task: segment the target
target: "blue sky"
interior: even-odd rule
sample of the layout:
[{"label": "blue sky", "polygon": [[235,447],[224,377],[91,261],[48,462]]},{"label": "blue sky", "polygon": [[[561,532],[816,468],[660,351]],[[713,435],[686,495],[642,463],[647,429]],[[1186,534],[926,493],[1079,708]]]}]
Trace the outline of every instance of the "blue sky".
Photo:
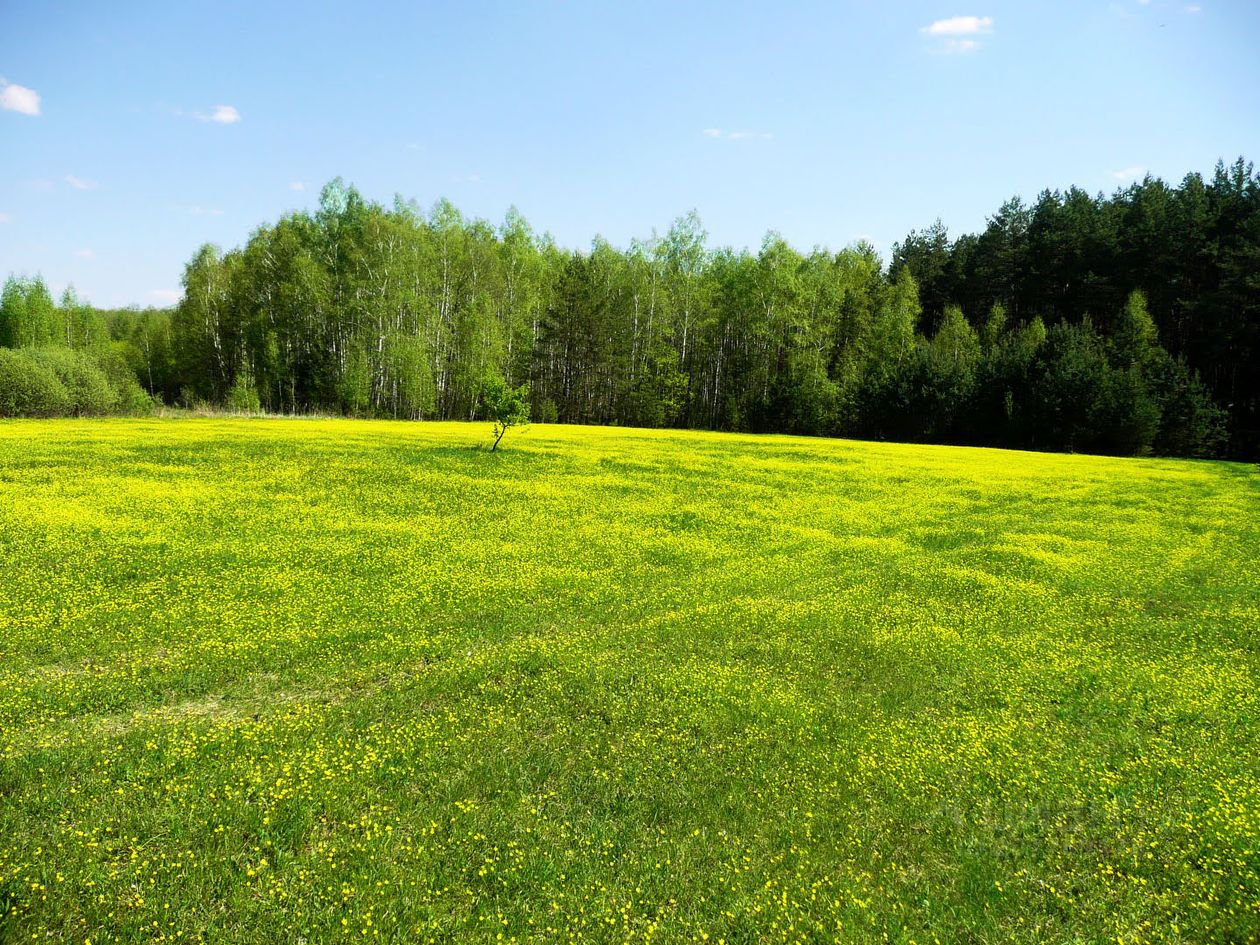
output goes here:
[{"label": "blue sky", "polygon": [[412,3],[67,3],[3,0],[0,20],[0,272],[41,272],[56,290],[70,283],[97,305],[166,304],[176,297],[183,265],[202,241],[238,246],[257,225],[316,202],[321,184],[339,174],[374,199],[449,197],[465,213],[498,221],[511,204],[565,246],[586,247],[597,232],[620,246],[695,208],[717,245],[754,246],[773,228],[803,249],[869,238],[883,253],[908,230],[941,217],[954,234],[979,228],[1004,198],[1073,185],[1106,192],[1146,171],[1172,180],[1242,154],[1260,161],[1260,3],[1255,0],[1063,0],[1059,2],[613,3],[594,2]]}]

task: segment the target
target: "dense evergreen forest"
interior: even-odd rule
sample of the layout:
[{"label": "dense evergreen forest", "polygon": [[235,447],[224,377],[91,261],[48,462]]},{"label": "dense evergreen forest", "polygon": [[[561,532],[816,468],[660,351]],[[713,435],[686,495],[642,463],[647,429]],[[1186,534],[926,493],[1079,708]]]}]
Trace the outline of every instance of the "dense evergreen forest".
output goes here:
[{"label": "dense evergreen forest", "polygon": [[619,249],[597,238],[588,252],[565,251],[511,210],[500,226],[465,218],[445,200],[425,213],[412,201],[382,207],[336,179],[324,188],[315,213],[298,212],[257,230],[242,249],[201,248],[185,268],[183,301],[173,310],[100,311],[80,304],[71,291],[55,303],[40,279],[10,278],[0,306],[0,414],[37,415],[142,410],[148,402],[408,418],[478,418],[487,384],[528,385],[535,420],[781,432],[1129,454],[1260,457],[1260,175],[1241,159],[1206,178],[1192,172],[1176,187],[1150,177],[1108,196],[1045,190],[1031,207],[1014,198],[997,209],[983,232],[952,239],[939,222],[896,243],[887,268],[869,244],[803,253],[772,232],[757,252],[712,249],[695,214],[680,219],[664,234]]}]

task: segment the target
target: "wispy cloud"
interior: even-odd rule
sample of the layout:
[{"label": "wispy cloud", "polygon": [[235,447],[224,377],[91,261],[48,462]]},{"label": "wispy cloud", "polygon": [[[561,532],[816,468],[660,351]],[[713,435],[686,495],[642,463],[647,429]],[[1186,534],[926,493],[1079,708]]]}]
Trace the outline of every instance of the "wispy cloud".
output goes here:
[{"label": "wispy cloud", "polygon": [[234,124],[241,121],[241,115],[236,107],[229,105],[214,105],[211,111],[190,111],[177,107],[169,109],[170,113],[177,117],[191,117],[205,123]]},{"label": "wispy cloud", "polygon": [[701,131],[704,136],[715,139],[736,140],[771,140],[774,136],[768,132],[746,131],[726,131],[716,128],[706,128]]},{"label": "wispy cloud", "polygon": [[172,289],[151,289],[147,294],[149,299],[156,304],[161,305],[172,305],[178,303],[182,297],[182,293],[178,290]]},{"label": "wispy cloud", "polygon": [[89,248],[82,248],[74,252],[75,257],[87,260],[91,260],[95,259],[95,251]]},{"label": "wispy cloud", "polygon": [[989,34],[993,32],[993,17],[963,16],[956,16],[950,18],[938,20],[925,27],[921,28],[921,32],[931,36],[964,36]]},{"label": "wispy cloud", "polygon": [[1202,12],[1202,7],[1198,4],[1190,4],[1185,7],[1185,12],[1192,14],[1197,14]]},{"label": "wispy cloud", "polygon": [[194,205],[187,208],[189,213],[195,216],[221,216],[225,213],[222,209],[214,208],[207,208],[196,205]]},{"label": "wispy cloud", "polygon": [[984,44],[976,37],[992,35],[994,28],[993,18],[988,16],[956,16],[949,18],[938,20],[920,29],[921,33],[937,41],[937,48],[942,52],[963,54],[978,51]]},{"label": "wispy cloud", "polygon": [[1137,180],[1145,175],[1147,170],[1146,166],[1141,166],[1135,165],[1118,170],[1111,173],[1112,178],[1122,182]]},{"label": "wispy cloud", "polygon": [[88,190],[95,189],[98,185],[96,181],[85,179],[72,174],[67,174],[64,178],[65,182],[74,189],[81,190]]},{"label": "wispy cloud", "polygon": [[39,94],[34,90],[24,86],[12,83],[0,77],[0,109],[11,111],[30,116],[38,116],[41,112],[41,99]]},{"label": "wispy cloud", "polygon": [[12,222],[12,218],[9,214],[4,212],[0,212],[0,224],[4,224]]},{"label": "wispy cloud", "polygon": [[289,184],[289,188],[294,191],[299,191],[297,192],[305,191],[306,187],[305,183],[300,181],[294,181]]},{"label": "wispy cloud", "polygon": [[203,121],[224,124],[233,124],[241,121],[241,116],[238,110],[234,106],[228,105],[215,105],[209,114],[200,114],[196,117]]}]

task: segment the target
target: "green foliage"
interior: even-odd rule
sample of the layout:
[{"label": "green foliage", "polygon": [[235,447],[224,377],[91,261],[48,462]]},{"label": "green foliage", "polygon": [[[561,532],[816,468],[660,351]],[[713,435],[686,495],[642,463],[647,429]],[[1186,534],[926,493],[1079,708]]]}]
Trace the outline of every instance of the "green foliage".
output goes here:
[{"label": "green foliage", "polygon": [[91,353],[63,347],[0,349],[0,417],[97,416],[110,413],[142,414],[152,409],[152,400],[139,385],[122,351],[115,345],[107,345]]},{"label": "green foliage", "polygon": [[1037,445],[1056,449],[1089,451],[1101,436],[1097,423],[1102,396],[1107,385],[1109,369],[1102,340],[1090,321],[1078,325],[1061,323],[1048,330],[1042,356],[1033,367],[1034,426]]},{"label": "green foliage", "polygon": [[66,348],[29,348],[29,356],[33,362],[43,365],[57,377],[69,395],[69,412],[77,416],[103,415],[112,412],[119,406],[120,397],[93,356]]},{"label": "green foliage", "polygon": [[556,423],[558,419],[558,409],[554,401],[545,398],[540,404],[538,410],[538,422],[543,423]]},{"label": "green foliage", "polygon": [[1114,363],[1122,369],[1141,368],[1147,365],[1154,354],[1158,344],[1156,327],[1149,313],[1145,293],[1135,290],[1129,296],[1118,318],[1110,340],[1110,347]]},{"label": "green foliage", "polygon": [[172,331],[178,368],[184,384],[197,398],[222,404],[232,383],[231,368],[245,359],[238,346],[240,324],[234,316],[231,295],[236,256],[224,257],[217,247],[207,244],[202,246],[186,267],[183,279],[184,295],[173,315]]},{"label": "green foliage", "polygon": [[389,387],[389,393],[385,400],[391,406],[393,415],[414,419],[423,419],[433,413],[436,401],[436,390],[427,351],[421,339],[411,335],[404,334],[388,338],[388,358],[385,382]]},{"label": "green foliage", "polygon": [[366,353],[362,348],[355,348],[348,357],[346,366],[338,382],[339,399],[343,410],[351,416],[357,417],[367,414],[371,403],[372,387],[371,367],[368,361]]},{"label": "green foliage", "polygon": [[1034,368],[1038,363],[1048,332],[1043,322],[1038,318],[1014,330],[999,334],[995,341],[990,333],[982,359],[977,369],[976,384],[968,417],[974,428],[968,441],[1032,448],[1034,444],[1038,405],[1034,389]]},{"label": "green foliage", "polygon": [[482,404],[487,418],[492,420],[494,441],[490,451],[495,452],[508,429],[526,426],[530,420],[530,394],[528,386],[523,384],[516,388],[509,387],[501,376],[494,374],[486,378],[482,393]]},{"label": "green foliage", "polygon": [[252,373],[248,370],[239,370],[225,399],[225,406],[233,412],[251,415],[261,413],[261,403]]},{"label": "green foliage", "polygon": [[980,339],[981,343],[986,352],[991,352],[1000,344],[1008,326],[1007,314],[1004,306],[1000,303],[996,303],[990,308]]},{"label": "green foliage", "polygon": [[874,313],[866,349],[869,362],[867,372],[877,376],[894,372],[911,356],[915,348],[915,331],[921,312],[917,283],[909,269],[903,269],[885,291],[882,303]]},{"label": "green foliage", "polygon": [[[59,303],[59,314],[57,319],[65,328],[64,344],[69,347],[81,350],[96,350],[108,345],[111,339],[106,319],[101,311],[80,302],[72,287],[67,289],[63,293]],[[61,344],[63,340],[59,338],[49,343]]]},{"label": "green foliage", "polygon": [[127,309],[101,314],[109,326],[116,350],[121,352],[136,379],[151,398],[172,403],[178,401],[180,383],[173,343],[170,311],[155,309],[137,310]]},{"label": "green foliage", "polygon": [[967,379],[964,386],[969,383],[981,356],[981,345],[979,337],[958,306],[948,306],[945,310],[943,319],[931,343],[932,356],[938,365],[938,372]]},{"label": "green foliage", "polygon": [[1151,395],[1147,378],[1139,366],[1134,365],[1126,369],[1118,368],[1108,371],[1100,398],[1095,410],[1096,422],[1104,440],[1101,451],[1124,455],[1146,455],[1150,453],[1160,426],[1161,409]]},{"label": "green foliage", "polygon": [[64,315],[57,307],[42,278],[21,279],[11,276],[6,281],[0,297],[0,346],[13,348],[40,347],[64,343],[65,334]]},{"label": "green foliage", "polygon": [[[1260,175],[1241,157],[1231,165],[1219,164],[1209,179],[1192,172],[1176,187],[1150,176],[1108,196],[1093,196],[1077,188],[1042,193],[1031,210],[1015,199],[1003,206],[980,235],[963,235],[951,243],[934,231],[929,235],[913,232],[894,249],[891,271],[909,270],[920,284],[927,321],[939,318],[945,304],[954,303],[975,314],[1000,303],[1014,324],[1040,316],[1050,325],[1081,322],[1091,312],[1117,366],[1127,369],[1145,348],[1159,348],[1197,374],[1203,392],[1228,411],[1228,451],[1239,457],[1260,458],[1260,373],[1247,367],[1260,360],[1260,283]],[[1169,449],[1180,437],[1158,433],[1154,449]],[[1153,367],[1142,365],[1148,386]]]},{"label": "green foliage", "polygon": [[139,415],[150,412],[153,407],[153,397],[142,388],[131,360],[132,348],[127,342],[105,342],[92,351],[91,356],[105,377],[116,398],[113,410],[122,414]]},{"label": "green foliage", "polygon": [[1175,360],[1159,350],[1147,370],[1151,394],[1160,409],[1160,425],[1154,441],[1154,449],[1159,454],[1208,458],[1223,455],[1228,441],[1228,414],[1212,401],[1210,394],[1198,376],[1187,367],[1184,361]]},{"label": "green foliage", "polygon": [[[55,304],[40,279],[9,279],[0,298],[0,343],[16,347],[58,346],[95,353],[116,344],[144,389],[153,398],[222,407],[245,402],[273,412],[338,412],[360,417],[473,420],[482,410],[484,377],[499,375],[511,389],[527,383],[535,415],[560,422],[701,428],[925,440],[1036,448],[1260,457],[1260,332],[1260,177],[1242,161],[1172,187],[1150,178],[1105,198],[1074,189],[1004,202],[980,233],[951,238],[940,221],[895,245],[887,275],[869,244],[803,254],[772,232],[755,252],[711,247],[694,212],[622,251],[597,238],[587,252],[563,252],[512,209],[500,225],[466,217],[445,200],[427,210],[397,197],[389,207],[368,200],[339,178],[325,187],[315,213],[294,213],[257,230],[239,250],[202,246],[185,269],[183,299],[173,311],[98,312],[68,292]],[[253,392],[237,390],[239,366],[247,364]]]},{"label": "green foliage", "polygon": [[44,362],[33,357],[29,350],[16,350],[0,347],[0,417],[39,417],[62,416],[72,412],[72,397],[55,372]]}]

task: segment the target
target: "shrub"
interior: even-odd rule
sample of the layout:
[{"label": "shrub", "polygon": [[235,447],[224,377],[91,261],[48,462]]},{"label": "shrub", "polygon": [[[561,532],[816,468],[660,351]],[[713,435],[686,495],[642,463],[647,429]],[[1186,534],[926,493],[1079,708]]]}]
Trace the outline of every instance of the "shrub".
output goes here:
[{"label": "shrub", "polygon": [[46,348],[0,349],[0,416],[23,417],[82,416],[121,412],[133,414],[149,412],[153,405],[152,398],[142,389],[122,353],[114,348],[101,348],[91,353],[58,347]]},{"label": "shrub", "polygon": [[100,367],[91,356],[83,352],[62,348],[42,348],[29,350],[29,357],[52,371],[62,383],[69,394],[71,401],[69,411],[78,416],[106,414],[114,410],[119,405],[119,396]]},{"label": "shrub", "polygon": [[30,352],[0,348],[0,417],[43,417],[64,415],[70,412],[72,401],[71,395],[55,373],[44,364],[31,357]]},{"label": "shrub", "polygon": [[241,371],[227,394],[226,405],[229,410],[241,413],[256,414],[261,412],[260,398],[251,376],[247,371]]},{"label": "shrub", "polygon": [[108,347],[97,351],[95,355],[96,360],[117,398],[116,410],[122,413],[136,415],[150,412],[153,407],[153,399],[141,386],[127,356],[127,343],[115,342]]}]

